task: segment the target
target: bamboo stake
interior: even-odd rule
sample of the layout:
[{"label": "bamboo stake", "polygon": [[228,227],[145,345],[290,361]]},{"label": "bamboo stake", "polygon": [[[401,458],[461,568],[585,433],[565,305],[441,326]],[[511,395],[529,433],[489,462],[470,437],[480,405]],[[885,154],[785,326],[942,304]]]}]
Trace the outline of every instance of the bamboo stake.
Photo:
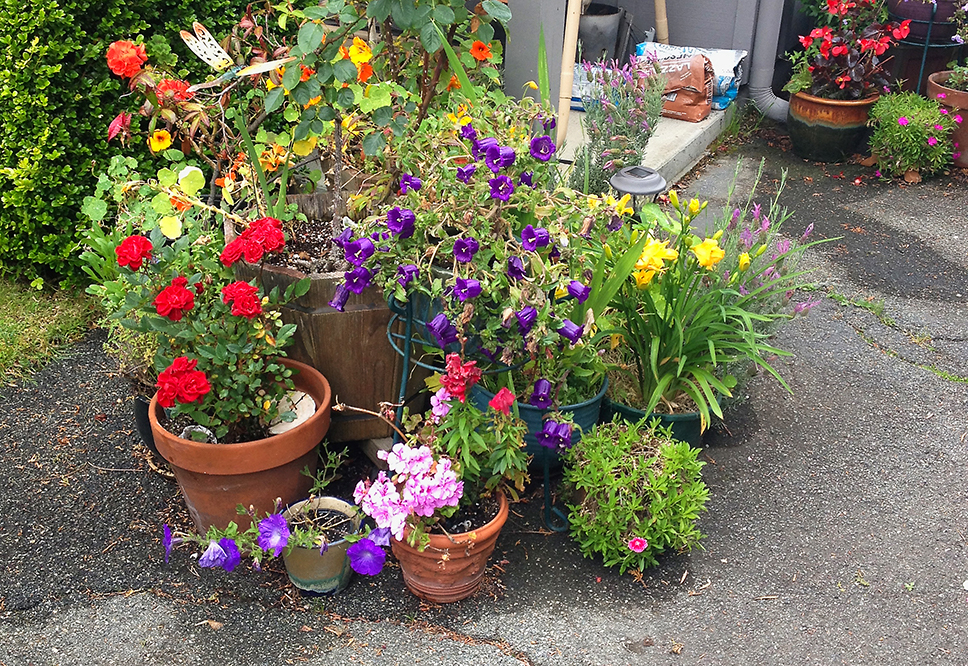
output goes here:
[{"label": "bamboo stake", "polygon": [[557,133],[557,145],[562,146],[566,137],[571,103],[571,97],[574,75],[574,68],[582,0],[569,0],[567,8],[564,39],[562,52],[559,95]]},{"label": "bamboo stake", "polygon": [[656,42],[664,44],[669,44],[668,24],[666,8],[666,0],[654,0],[656,26]]}]

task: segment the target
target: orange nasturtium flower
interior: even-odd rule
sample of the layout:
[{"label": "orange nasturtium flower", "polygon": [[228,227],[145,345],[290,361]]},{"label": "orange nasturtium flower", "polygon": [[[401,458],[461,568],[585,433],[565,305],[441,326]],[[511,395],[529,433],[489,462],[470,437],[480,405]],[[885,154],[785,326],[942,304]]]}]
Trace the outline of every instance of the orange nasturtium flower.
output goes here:
[{"label": "orange nasturtium flower", "polygon": [[454,89],[460,89],[461,85],[458,79],[457,79],[456,75],[452,75],[449,82],[447,86],[447,91],[450,91]]},{"label": "orange nasturtium flower", "polygon": [[364,83],[373,75],[374,71],[371,65],[367,62],[363,62],[356,65],[358,72],[358,82]]},{"label": "orange nasturtium flower", "polygon": [[349,47],[348,52],[349,59],[356,65],[358,66],[369,61],[372,57],[372,51],[365,41],[358,37],[354,37],[353,44]]},{"label": "orange nasturtium flower", "polygon": [[304,82],[308,81],[311,76],[315,75],[315,70],[304,65],[300,65],[301,71],[300,82]]},{"label": "orange nasturtium flower", "polygon": [[481,61],[489,60],[493,57],[489,45],[477,40],[472,45],[470,51],[471,54],[476,60]]},{"label": "orange nasturtium flower", "polygon": [[167,130],[156,130],[152,135],[148,137],[148,143],[149,147],[152,152],[158,152],[166,149],[170,147],[172,143],[172,138],[170,134]]}]

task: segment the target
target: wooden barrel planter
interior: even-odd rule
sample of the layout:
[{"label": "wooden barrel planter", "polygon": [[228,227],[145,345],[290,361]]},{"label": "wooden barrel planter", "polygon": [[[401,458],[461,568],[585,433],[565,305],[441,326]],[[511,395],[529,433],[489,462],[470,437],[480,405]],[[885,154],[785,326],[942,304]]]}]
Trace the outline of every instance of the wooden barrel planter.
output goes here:
[{"label": "wooden barrel planter", "polygon": [[[311,365],[326,376],[332,388],[333,402],[375,410],[381,401],[395,401],[398,395],[403,368],[402,359],[393,349],[387,338],[387,328],[391,315],[380,288],[372,287],[357,295],[351,295],[342,313],[328,305],[343,277],[343,272],[310,274],[312,285],[306,294],[281,309],[283,322],[297,324],[297,330],[287,353],[291,358]],[[385,437],[391,434],[390,427],[375,417],[353,413],[339,413],[334,411],[328,437],[330,442],[342,442]],[[308,276],[303,272],[286,267],[265,266],[260,279],[266,291],[278,286],[282,292],[288,285]],[[326,211],[328,207],[309,195],[289,198],[298,202],[302,211]],[[259,277],[259,267],[240,262],[236,265],[240,279],[249,280]],[[411,377],[408,395],[415,393],[422,385],[423,375]]]}]

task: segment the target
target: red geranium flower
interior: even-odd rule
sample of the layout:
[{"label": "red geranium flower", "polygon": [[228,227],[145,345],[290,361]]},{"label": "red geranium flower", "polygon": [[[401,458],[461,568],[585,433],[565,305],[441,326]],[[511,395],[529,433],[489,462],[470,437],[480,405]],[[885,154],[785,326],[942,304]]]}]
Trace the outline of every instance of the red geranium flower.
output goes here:
[{"label": "red geranium flower", "polygon": [[187,278],[180,276],[173,279],[172,283],[158,294],[154,301],[154,305],[159,315],[167,317],[173,321],[180,321],[184,312],[191,310],[194,306],[194,295],[187,287]]},{"label": "red geranium flower", "polygon": [[510,413],[510,408],[514,402],[515,397],[508,388],[504,387],[488,402],[489,406],[497,411],[507,415]]},{"label": "red geranium flower", "polygon": [[119,266],[127,266],[132,270],[136,271],[140,269],[145,259],[151,260],[152,244],[148,238],[138,235],[133,235],[124,239],[115,249],[118,260]]},{"label": "red geranium flower", "polygon": [[156,95],[161,100],[170,99],[179,102],[189,101],[195,96],[195,92],[189,92],[188,88],[190,87],[188,83],[184,81],[175,79],[163,79],[156,85]]},{"label": "red geranium flower", "polygon": [[132,77],[140,71],[143,63],[147,60],[147,56],[144,45],[125,40],[120,40],[109,45],[107,52],[107,62],[110,70],[115,74],[125,78]]}]

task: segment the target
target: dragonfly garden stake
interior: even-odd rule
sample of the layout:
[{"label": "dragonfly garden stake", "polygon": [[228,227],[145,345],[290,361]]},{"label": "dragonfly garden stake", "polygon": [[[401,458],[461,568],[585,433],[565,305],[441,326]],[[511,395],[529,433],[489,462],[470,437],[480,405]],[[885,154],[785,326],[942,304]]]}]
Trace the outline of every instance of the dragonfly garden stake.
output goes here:
[{"label": "dragonfly garden stake", "polygon": [[192,24],[194,35],[185,30],[180,31],[181,38],[193,53],[217,71],[224,73],[213,81],[193,85],[187,89],[189,93],[218,86],[227,81],[245,76],[269,72],[295,60],[294,56],[246,66],[236,65],[234,61],[205,27],[199,21]]}]

